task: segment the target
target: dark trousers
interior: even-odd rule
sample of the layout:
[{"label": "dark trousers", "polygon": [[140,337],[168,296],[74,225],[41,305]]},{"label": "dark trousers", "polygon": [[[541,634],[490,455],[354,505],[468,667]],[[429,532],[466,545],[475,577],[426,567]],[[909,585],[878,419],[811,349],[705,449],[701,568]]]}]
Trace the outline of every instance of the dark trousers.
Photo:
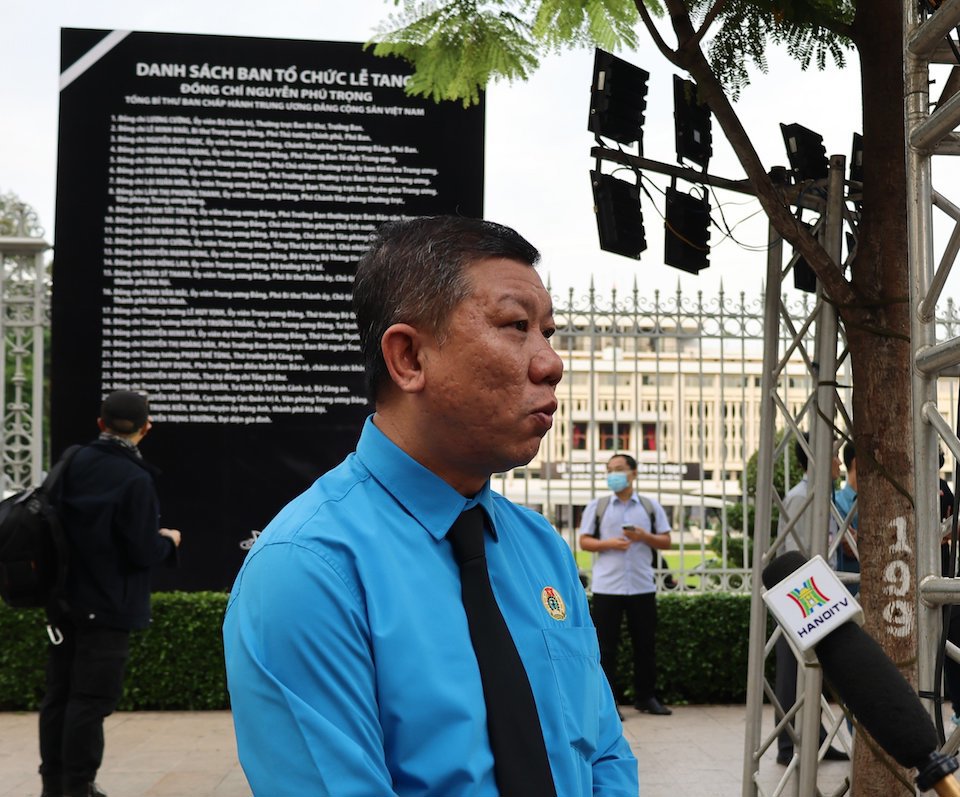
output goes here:
[{"label": "dark trousers", "polygon": [[626,615],[628,631],[633,649],[633,675],[634,701],[645,700],[655,696],[656,669],[655,646],[655,633],[657,621],[656,593],[632,595],[610,595],[593,593],[592,616],[597,630],[602,667],[615,697],[619,694],[616,679],[618,652],[621,639],[622,618]]},{"label": "dark trousers", "polygon": [[[780,635],[775,644],[775,654],[776,668],[774,689],[777,700],[785,711],[789,711],[796,701],[796,693],[798,670],[798,662],[789,644],[784,637]],[[793,754],[794,742],[785,728],[778,736],[778,756],[788,757]],[[821,745],[826,737],[826,731],[821,724],[819,734],[819,742]],[[778,723],[783,715],[777,711],[775,719]]]},{"label": "dark trousers", "polygon": [[102,761],[104,745],[103,720],[115,709],[120,697],[129,648],[129,631],[97,627],[78,627],[65,621],[60,624],[64,639],[61,645],[49,645],[46,669],[46,692],[40,707],[39,720],[40,753],[41,759],[40,772],[46,789],[55,793],[71,791],[93,781]]},{"label": "dark trousers", "polygon": [[[943,676],[946,695],[951,701],[954,716],[960,716],[960,665],[949,657],[945,655],[944,662]],[[954,644],[960,646],[960,605],[951,606],[947,639]],[[946,607],[944,607],[943,614],[944,621],[946,622]]]}]

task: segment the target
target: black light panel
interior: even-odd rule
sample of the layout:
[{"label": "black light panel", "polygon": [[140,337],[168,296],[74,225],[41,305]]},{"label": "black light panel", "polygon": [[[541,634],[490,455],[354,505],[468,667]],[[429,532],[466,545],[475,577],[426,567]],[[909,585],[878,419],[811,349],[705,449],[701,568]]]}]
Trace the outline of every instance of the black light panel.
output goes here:
[{"label": "black light panel", "polygon": [[596,135],[614,140],[622,144],[638,143],[642,153],[642,128],[646,103],[648,72],[600,49],[596,49],[592,85],[588,129]]},{"label": "black light panel", "polygon": [[854,182],[858,182],[862,183],[863,179],[863,135],[854,132],[852,140],[852,148],[849,171],[849,179]]},{"label": "black light panel", "polygon": [[697,86],[693,81],[685,80],[674,74],[673,84],[674,89],[676,150],[678,161],[690,161],[697,164],[706,170],[712,153],[711,113],[707,106],[698,103]]},{"label": "black light panel", "polygon": [[696,273],[709,266],[709,240],[710,204],[707,198],[699,198],[668,187],[666,193],[665,234],[664,263],[691,273]]},{"label": "black light panel", "polygon": [[828,164],[823,143],[823,137],[819,134],[796,123],[786,125],[781,123],[781,129],[790,164],[800,180],[812,180],[825,179],[828,174]]},{"label": "black light panel", "polygon": [[638,186],[597,171],[591,171],[591,175],[600,244],[602,250],[637,259],[647,247]]}]

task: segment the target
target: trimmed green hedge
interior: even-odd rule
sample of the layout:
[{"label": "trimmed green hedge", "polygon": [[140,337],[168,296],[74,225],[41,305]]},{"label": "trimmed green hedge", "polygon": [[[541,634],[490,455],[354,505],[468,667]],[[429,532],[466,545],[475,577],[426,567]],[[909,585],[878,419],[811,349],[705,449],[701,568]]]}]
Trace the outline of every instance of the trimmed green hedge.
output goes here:
[{"label": "trimmed green hedge", "polygon": [[[745,702],[748,658],[750,595],[719,593],[699,594],[667,594],[658,596],[658,622],[656,638],[657,688],[659,698],[667,703],[716,704]],[[632,648],[625,634],[618,662],[619,683],[632,691]]]},{"label": "trimmed green hedge", "polygon": [[[131,652],[120,710],[195,710],[222,709],[228,706],[221,634],[221,626],[227,598],[226,592],[173,592],[153,594],[151,627],[131,634]],[[0,710],[36,710],[43,695],[45,651],[48,642],[42,610],[14,610],[0,604]]]},{"label": "trimmed green hedge", "polygon": [[[220,629],[227,598],[226,593],[198,592],[194,593],[156,593],[153,597],[153,621],[150,628],[131,635],[131,653],[121,710],[200,710],[228,708]],[[698,595],[663,595],[658,597],[658,691],[662,700],[672,703],[738,703],[745,699],[749,628],[749,596],[713,593]],[[43,693],[43,667],[47,640],[42,612],[38,610],[14,610],[0,604],[0,710],[36,710]],[[626,640],[621,652],[620,672],[623,685],[630,684],[630,644]]]}]

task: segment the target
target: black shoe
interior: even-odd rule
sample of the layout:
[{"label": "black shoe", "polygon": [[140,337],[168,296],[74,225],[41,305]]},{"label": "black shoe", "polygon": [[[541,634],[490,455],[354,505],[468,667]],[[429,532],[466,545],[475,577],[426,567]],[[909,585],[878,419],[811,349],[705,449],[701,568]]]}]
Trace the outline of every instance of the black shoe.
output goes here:
[{"label": "black shoe", "polygon": [[830,745],[825,753],[822,760],[839,761],[849,761],[849,757],[847,753]]},{"label": "black shoe", "polygon": [[656,697],[651,697],[645,700],[639,700],[634,703],[634,708],[639,711],[656,715],[671,715],[672,711],[660,703]]},{"label": "black shoe", "polygon": [[791,749],[790,751],[779,751],[775,762],[779,765],[784,766],[788,766],[793,757],[793,753]]},{"label": "black shoe", "polygon": [[[107,797],[107,794],[94,782],[89,782],[78,787],[76,786],[64,789],[62,797]],[[58,794],[56,797],[60,797]]]}]

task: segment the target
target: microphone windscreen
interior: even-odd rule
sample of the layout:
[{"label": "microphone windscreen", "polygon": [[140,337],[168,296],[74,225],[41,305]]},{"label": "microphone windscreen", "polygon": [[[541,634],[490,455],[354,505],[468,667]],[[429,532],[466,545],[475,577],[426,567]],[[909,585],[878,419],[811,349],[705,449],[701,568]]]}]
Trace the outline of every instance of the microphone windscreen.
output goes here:
[{"label": "microphone windscreen", "polygon": [[835,629],[814,647],[824,675],[839,697],[880,746],[900,764],[908,768],[920,768],[938,747],[938,738],[931,719],[912,687],[874,639],[856,624],[848,622]]},{"label": "microphone windscreen", "polygon": [[807,563],[807,559],[798,551],[788,551],[774,558],[764,569],[762,573],[762,582],[766,588],[770,589]]}]

